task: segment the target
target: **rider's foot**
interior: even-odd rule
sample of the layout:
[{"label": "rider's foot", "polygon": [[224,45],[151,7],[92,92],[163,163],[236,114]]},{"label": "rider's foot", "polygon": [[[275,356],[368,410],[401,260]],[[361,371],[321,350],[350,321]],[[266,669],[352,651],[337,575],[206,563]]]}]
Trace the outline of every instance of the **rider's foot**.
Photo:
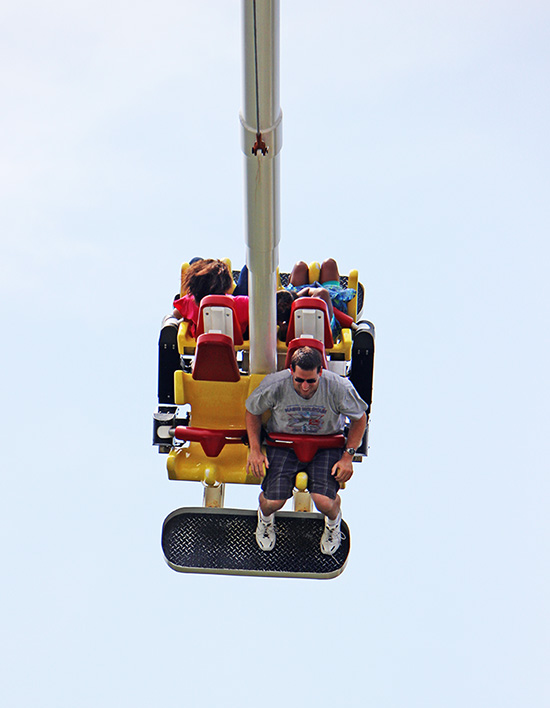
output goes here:
[{"label": "rider's foot", "polygon": [[267,522],[258,508],[258,521],[255,534],[257,543],[261,550],[265,551],[269,551],[273,549],[276,541],[276,537],[273,513]]},{"label": "rider's foot", "polygon": [[325,528],[320,543],[321,552],[326,555],[332,555],[339,549],[341,542],[341,533],[340,520],[337,520],[336,524],[334,524],[325,516]]}]

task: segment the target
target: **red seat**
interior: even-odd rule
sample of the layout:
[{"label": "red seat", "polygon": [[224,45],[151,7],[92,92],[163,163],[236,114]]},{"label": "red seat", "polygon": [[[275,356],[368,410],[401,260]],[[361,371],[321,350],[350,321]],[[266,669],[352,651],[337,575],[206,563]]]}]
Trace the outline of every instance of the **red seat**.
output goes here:
[{"label": "red seat", "polygon": [[292,356],[297,349],[307,346],[311,348],[316,349],[321,353],[322,359],[322,367],[328,370],[328,364],[323,343],[316,339],[302,336],[289,342],[285,363],[285,368],[290,368]]},{"label": "red seat", "polygon": [[308,464],[314,457],[318,450],[330,448],[344,448],[346,443],[344,434],[324,435],[296,435],[281,433],[269,433],[265,440],[266,445],[273,447],[286,448],[291,447],[300,461]]},{"label": "red seat", "polygon": [[241,327],[236,312],[235,305],[231,296],[227,295],[208,295],[201,300],[199,312],[199,317],[196,332],[197,339],[201,334],[205,333],[205,319],[204,315],[207,308],[222,307],[231,309],[232,314],[232,320],[233,340],[234,344],[239,346],[243,344],[243,337]]},{"label": "red seat", "polygon": [[192,374],[192,378],[196,380],[236,382],[240,380],[240,374],[236,359],[234,346],[231,337],[224,334],[206,333],[198,335]]},{"label": "red seat", "polygon": [[206,456],[211,457],[217,457],[220,453],[226,444],[245,444],[243,439],[246,435],[246,429],[211,429],[195,428],[188,426],[177,426],[175,430],[175,437],[180,440],[195,442],[200,443]]},{"label": "red seat", "polygon": [[[307,331],[308,326],[298,328],[297,319],[304,314],[298,311],[316,311],[324,316],[324,322],[322,323],[323,341],[325,348],[330,349],[334,346],[327,303],[319,297],[299,297],[292,304],[287,333],[286,342],[288,344],[294,339],[302,335],[316,336],[313,331]],[[315,329],[317,329],[317,318],[315,318]],[[315,313],[311,312],[312,316]]]}]

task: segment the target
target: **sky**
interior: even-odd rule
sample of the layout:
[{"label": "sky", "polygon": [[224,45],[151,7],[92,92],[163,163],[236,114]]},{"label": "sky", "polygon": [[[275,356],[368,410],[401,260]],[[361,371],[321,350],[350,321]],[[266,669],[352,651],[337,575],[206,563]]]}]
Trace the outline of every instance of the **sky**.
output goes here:
[{"label": "sky", "polygon": [[[9,708],[141,708],[166,705],[369,706],[376,708],[542,708],[549,705],[548,408],[549,119],[550,13],[547,3],[533,0],[334,2],[281,3],[281,96],[284,142],[281,157],[281,270],[300,260],[338,259],[342,273],[357,267],[367,295],[363,315],[376,324],[376,362],[369,452],[343,494],[343,514],[351,530],[352,548],[346,572],[331,582],[175,574],[164,562],[160,546],[161,522],[177,507],[201,505],[201,485],[168,481],[164,460],[150,444],[156,397],[156,353],[159,325],[178,287],[180,263],[195,255],[231,258],[236,269],[244,263],[243,170],[238,117],[241,106],[241,12],[237,2],[156,2],[25,0],[0,6],[0,134],[1,352],[2,428],[0,693]],[[255,509],[257,488],[228,488],[225,505]]]}]

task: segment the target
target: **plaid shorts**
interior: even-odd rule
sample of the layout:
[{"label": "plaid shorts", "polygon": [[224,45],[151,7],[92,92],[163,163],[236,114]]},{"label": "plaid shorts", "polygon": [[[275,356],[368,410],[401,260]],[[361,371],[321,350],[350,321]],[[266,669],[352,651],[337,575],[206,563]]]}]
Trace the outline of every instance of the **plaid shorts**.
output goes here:
[{"label": "plaid shorts", "polygon": [[308,475],[308,492],[319,494],[334,499],[340,487],[339,483],[331,474],[332,466],[341,459],[342,452],[340,448],[319,449],[310,463],[300,462],[293,450],[266,446],[266,451],[270,466],[262,483],[262,489],[266,499],[277,500],[291,498],[297,472],[305,471]]}]

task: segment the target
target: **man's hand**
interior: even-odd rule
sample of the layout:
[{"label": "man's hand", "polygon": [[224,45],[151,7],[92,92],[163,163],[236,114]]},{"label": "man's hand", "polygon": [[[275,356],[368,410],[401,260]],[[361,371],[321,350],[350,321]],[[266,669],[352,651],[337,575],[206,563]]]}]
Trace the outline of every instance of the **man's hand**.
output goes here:
[{"label": "man's hand", "polygon": [[265,465],[265,469],[269,468],[269,463],[267,457],[260,451],[256,451],[250,450],[247,461],[247,473],[252,475],[258,478],[262,478],[265,474],[264,467]]},{"label": "man's hand", "polygon": [[[353,474],[353,456],[344,451],[340,460],[333,466],[331,474],[335,477],[336,481],[343,483],[347,482]],[[347,446],[355,448],[360,445],[366,426],[366,415],[364,412],[360,419],[350,421],[350,426],[347,439]]]},{"label": "man's hand", "polygon": [[261,416],[252,414],[247,410],[245,415],[247,432],[250,446],[246,467],[247,473],[259,478],[265,477],[264,465],[267,470],[269,466],[268,458],[261,452],[261,426],[262,428]]},{"label": "man's hand", "polygon": [[347,482],[352,477],[353,473],[352,456],[347,453],[344,453],[341,458],[333,467],[331,473],[338,482],[343,483]]}]

